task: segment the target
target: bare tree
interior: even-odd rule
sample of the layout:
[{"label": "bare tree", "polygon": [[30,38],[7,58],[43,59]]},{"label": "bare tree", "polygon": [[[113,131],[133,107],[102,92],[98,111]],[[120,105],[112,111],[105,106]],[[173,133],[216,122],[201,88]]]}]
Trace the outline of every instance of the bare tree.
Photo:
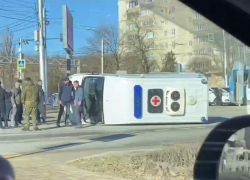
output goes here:
[{"label": "bare tree", "polygon": [[87,40],[87,44],[84,48],[84,52],[90,55],[100,55],[101,57],[101,42],[102,38],[104,40],[104,44],[105,56],[104,56],[106,71],[108,70],[106,69],[112,69],[119,70],[121,67],[121,60],[123,57],[124,52],[124,48],[123,43],[124,45],[123,39],[121,33],[119,38],[118,34],[114,26],[110,25],[102,24],[95,30],[94,37],[88,38]]},{"label": "bare tree", "polygon": [[130,13],[128,22],[129,24],[129,31],[126,33],[127,37],[127,42],[125,46],[127,50],[129,50],[134,53],[135,53],[136,57],[140,60],[140,64],[144,73],[148,73],[152,70],[151,69],[155,67],[155,63],[154,58],[150,56],[153,51],[155,47],[154,41],[152,39],[154,38],[149,38],[149,36],[152,36],[156,27],[156,25],[154,17],[151,17],[145,20],[142,20],[138,15],[138,13]]},{"label": "bare tree", "polygon": [[0,44],[0,56],[3,58],[7,58],[10,62],[9,64],[5,64],[4,67],[3,75],[3,79],[5,87],[9,87],[11,88],[13,84],[13,81],[16,70],[16,68],[13,68],[13,66],[15,58],[15,47],[13,41],[14,36],[8,29],[1,35]]},{"label": "bare tree", "polygon": [[214,74],[216,74],[220,76],[223,76],[223,74],[221,58],[217,59],[214,56],[211,60],[211,58],[203,57],[196,57],[192,59],[191,59],[187,65],[188,70],[192,72],[199,73],[207,75]]},{"label": "bare tree", "polygon": [[[242,44],[241,42],[231,35],[227,33],[225,33],[226,45],[227,62],[227,74],[228,78],[230,78],[232,70],[235,64],[236,59],[239,57],[239,48],[240,44]],[[222,65],[224,66],[224,61],[222,61]],[[224,73],[224,68],[222,69],[223,73]],[[224,56],[223,57],[224,59]]]}]

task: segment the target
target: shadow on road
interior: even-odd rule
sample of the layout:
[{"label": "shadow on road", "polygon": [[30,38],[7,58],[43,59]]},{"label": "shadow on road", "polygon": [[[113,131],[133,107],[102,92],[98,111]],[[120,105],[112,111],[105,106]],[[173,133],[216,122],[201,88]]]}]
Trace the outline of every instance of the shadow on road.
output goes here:
[{"label": "shadow on road", "polygon": [[211,124],[223,122],[227,120],[228,120],[228,118],[220,117],[209,117],[207,122],[204,124]]},{"label": "shadow on road", "polygon": [[108,142],[119,140],[132,137],[136,135],[128,134],[112,134],[114,135],[104,136],[100,137],[91,139],[90,140],[89,142],[69,143],[59,145],[55,146],[45,147],[47,148],[42,148],[42,150],[28,153],[23,154],[18,156],[8,158],[6,159],[11,159],[20,157],[32,155],[36,154],[43,153],[55,150],[60,150],[65,148],[77,146],[87,144],[93,143],[97,141]]},{"label": "shadow on road", "polygon": [[129,138],[134,136],[136,135],[130,134],[113,134],[115,135],[106,136],[92,139],[89,140],[95,141],[108,142],[109,142],[122,139]]}]

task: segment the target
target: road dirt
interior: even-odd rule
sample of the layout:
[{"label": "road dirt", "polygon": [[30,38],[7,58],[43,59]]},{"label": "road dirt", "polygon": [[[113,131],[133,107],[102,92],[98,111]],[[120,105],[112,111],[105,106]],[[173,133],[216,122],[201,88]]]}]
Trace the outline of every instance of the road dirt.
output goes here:
[{"label": "road dirt", "polygon": [[94,157],[79,159],[73,162],[68,163],[80,169],[81,169],[104,174],[109,175],[136,180],[187,180],[191,180],[193,177],[193,166],[201,144],[188,144],[190,145],[166,146],[161,149],[157,150],[139,152],[135,153],[127,153],[112,155],[113,154],[98,157]]}]

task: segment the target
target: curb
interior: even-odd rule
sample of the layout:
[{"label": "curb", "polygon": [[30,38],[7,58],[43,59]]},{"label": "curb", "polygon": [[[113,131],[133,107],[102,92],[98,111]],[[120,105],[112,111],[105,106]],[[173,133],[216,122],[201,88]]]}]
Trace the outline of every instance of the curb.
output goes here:
[{"label": "curb", "polygon": [[10,159],[22,156],[22,154],[7,154],[5,155],[1,155],[6,159]]}]

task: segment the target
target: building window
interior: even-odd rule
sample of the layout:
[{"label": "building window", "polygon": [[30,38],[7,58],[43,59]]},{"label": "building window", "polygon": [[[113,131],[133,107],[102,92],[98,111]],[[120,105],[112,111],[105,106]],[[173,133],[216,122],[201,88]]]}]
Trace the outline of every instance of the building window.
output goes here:
[{"label": "building window", "polygon": [[153,14],[153,11],[152,11],[148,9],[143,9],[145,10],[141,10],[140,13],[141,16],[152,14]]},{"label": "building window", "polygon": [[171,7],[171,11],[170,9],[171,12],[169,13],[175,13],[175,7]]},{"label": "building window", "polygon": [[189,41],[189,46],[193,46],[193,42],[191,41]]},{"label": "building window", "polygon": [[189,59],[192,58],[192,53],[191,52],[189,53],[188,54]]},{"label": "building window", "polygon": [[146,4],[151,3],[154,1],[152,0],[145,0],[145,2]]},{"label": "building window", "polygon": [[172,41],[172,48],[175,48],[175,41]]},{"label": "building window", "polygon": [[145,35],[145,39],[149,39],[154,37],[154,32],[149,32]]},{"label": "building window", "polygon": [[168,48],[168,42],[165,43],[165,48]]},{"label": "building window", "polygon": [[198,44],[203,43],[208,41],[208,37],[206,36],[196,36],[198,37],[194,37],[194,42]]},{"label": "building window", "polygon": [[202,23],[204,24],[199,24],[195,26],[195,31],[197,31],[206,30],[211,28],[211,24],[209,23]]},{"label": "building window", "polygon": [[153,42],[149,44],[148,48],[150,49],[154,49],[155,47],[155,46],[154,42]]},{"label": "building window", "polygon": [[146,56],[148,59],[153,59],[154,58],[154,54],[152,53],[147,53]]},{"label": "building window", "polygon": [[147,14],[147,10],[141,10],[140,13],[141,17],[142,16]]},{"label": "building window", "polygon": [[139,5],[139,2],[137,1],[132,1],[128,3],[127,8],[129,9],[134,8]]},{"label": "building window", "polygon": [[137,29],[137,28],[136,24],[130,24],[129,26],[129,30],[133,30]]},{"label": "building window", "polygon": [[164,34],[166,37],[168,35],[168,31],[165,31]]},{"label": "building window", "polygon": [[138,35],[136,34],[132,35],[130,35],[128,36],[128,40],[134,40],[138,38]]},{"label": "building window", "polygon": [[210,46],[207,50],[207,55],[211,56],[212,54],[213,56],[213,48],[211,47]]},{"label": "building window", "polygon": [[205,49],[199,49],[199,55],[201,56],[205,55]]},{"label": "building window", "polygon": [[168,20],[166,18],[165,22],[165,26],[168,24]]},{"label": "building window", "polygon": [[199,51],[195,50],[194,51],[194,55],[197,56],[198,55],[197,52]]},{"label": "building window", "polygon": [[203,16],[200,14],[195,12],[194,15],[194,19],[203,19]]},{"label": "building window", "polygon": [[154,24],[152,20],[147,20],[142,22],[142,26],[153,26]]},{"label": "building window", "polygon": [[165,13],[167,14],[168,13],[168,9],[166,7],[165,9]]},{"label": "building window", "polygon": [[175,36],[175,29],[172,29],[172,35]]}]

